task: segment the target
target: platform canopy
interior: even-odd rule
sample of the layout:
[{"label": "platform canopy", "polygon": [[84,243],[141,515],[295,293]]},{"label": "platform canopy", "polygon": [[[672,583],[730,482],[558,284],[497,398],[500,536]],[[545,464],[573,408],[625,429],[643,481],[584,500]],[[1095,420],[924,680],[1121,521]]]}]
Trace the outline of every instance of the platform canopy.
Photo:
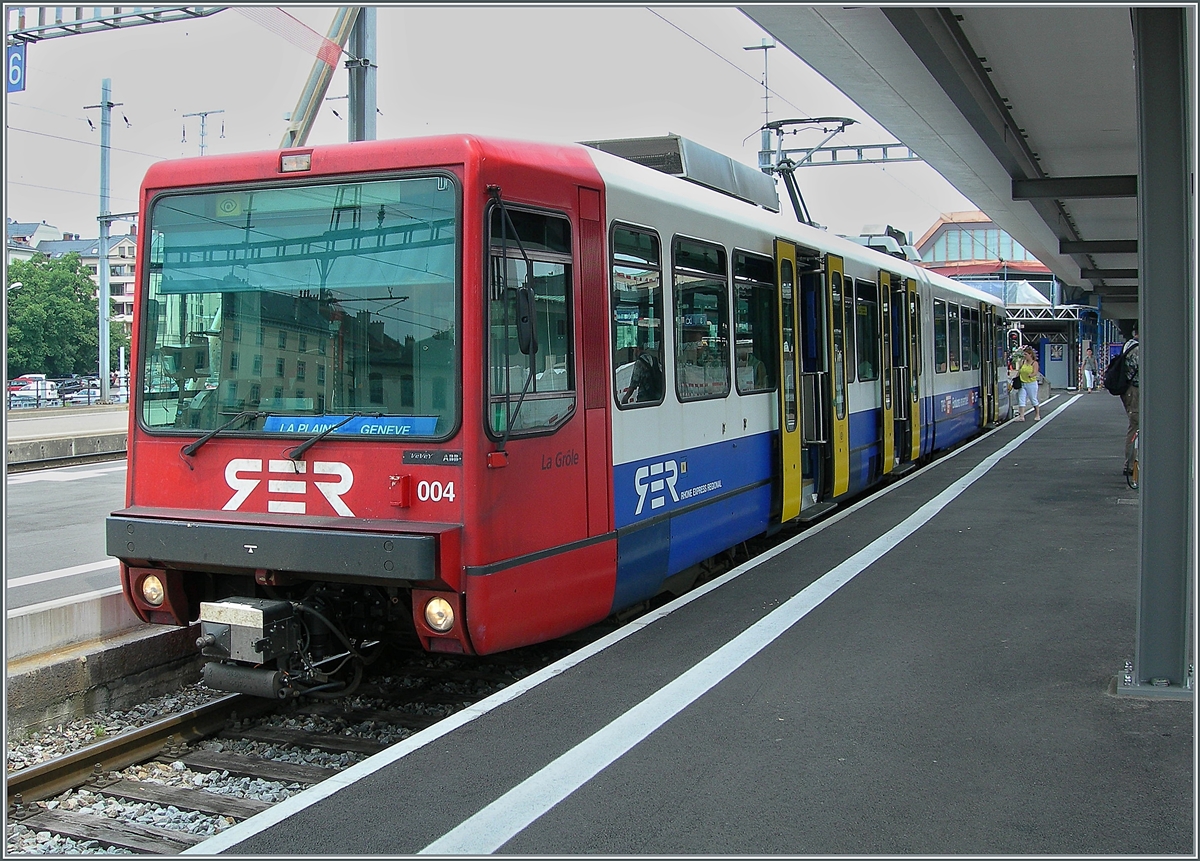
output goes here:
[{"label": "platform canopy", "polygon": [[1129,6],[1009,5],[929,8],[786,4],[741,7],[743,12],[857,103],[861,108],[922,158],[1071,287],[1084,291],[1078,298],[1096,304],[1087,294],[1101,294],[1106,317],[1137,318],[1137,182],[1138,164],[1134,37]]}]

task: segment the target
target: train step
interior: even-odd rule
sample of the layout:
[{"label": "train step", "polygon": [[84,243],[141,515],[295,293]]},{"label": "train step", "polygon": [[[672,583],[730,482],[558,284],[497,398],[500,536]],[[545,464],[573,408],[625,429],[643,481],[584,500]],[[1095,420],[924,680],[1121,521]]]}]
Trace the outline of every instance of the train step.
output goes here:
[{"label": "train step", "polygon": [[819,518],[838,507],[838,503],[832,502],[817,503],[803,510],[796,520],[802,523],[807,523]]}]

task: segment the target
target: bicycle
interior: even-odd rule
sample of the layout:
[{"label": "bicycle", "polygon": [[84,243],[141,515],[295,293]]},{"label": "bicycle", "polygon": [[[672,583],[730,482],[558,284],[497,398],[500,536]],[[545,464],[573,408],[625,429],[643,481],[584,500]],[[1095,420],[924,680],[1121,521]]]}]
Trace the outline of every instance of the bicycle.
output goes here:
[{"label": "bicycle", "polygon": [[1132,489],[1138,489],[1139,475],[1139,443],[1140,429],[1134,433],[1132,440],[1132,454],[1129,467],[1124,472],[1128,486]]}]

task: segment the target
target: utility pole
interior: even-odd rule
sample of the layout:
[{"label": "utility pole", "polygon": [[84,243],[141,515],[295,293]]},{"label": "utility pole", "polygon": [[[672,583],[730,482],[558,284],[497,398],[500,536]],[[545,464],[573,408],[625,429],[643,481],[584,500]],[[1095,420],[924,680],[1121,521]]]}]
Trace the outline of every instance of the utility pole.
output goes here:
[{"label": "utility pole", "polygon": [[353,59],[346,61],[349,77],[349,141],[377,140],[376,123],[377,104],[376,87],[376,9],[372,7],[361,7],[350,35],[350,52]]},{"label": "utility pole", "polygon": [[110,403],[109,321],[110,309],[109,265],[108,261],[110,224],[109,179],[111,123],[111,109],[121,103],[111,103],[111,79],[105,78],[102,82],[102,99],[99,105],[85,106],[85,110],[99,108],[101,112],[100,221],[98,252],[99,300],[99,365],[100,403]]},{"label": "utility pole", "polygon": [[772,161],[771,130],[766,126],[769,122],[768,51],[776,46],[774,41],[763,38],[760,45],[743,47],[748,51],[760,50],[763,52],[764,64],[763,84],[764,90],[764,125],[761,131],[759,158],[759,168],[765,172],[771,167]]},{"label": "utility pole", "polygon": [[[204,156],[206,147],[205,141],[206,137],[206,115],[224,113],[223,109],[219,110],[214,110],[190,113],[182,115],[184,119],[192,117],[200,117],[200,135],[199,152],[200,156]],[[186,123],[183,132],[183,140],[180,142],[186,142]],[[225,137],[223,123],[222,121],[221,139]]]}]

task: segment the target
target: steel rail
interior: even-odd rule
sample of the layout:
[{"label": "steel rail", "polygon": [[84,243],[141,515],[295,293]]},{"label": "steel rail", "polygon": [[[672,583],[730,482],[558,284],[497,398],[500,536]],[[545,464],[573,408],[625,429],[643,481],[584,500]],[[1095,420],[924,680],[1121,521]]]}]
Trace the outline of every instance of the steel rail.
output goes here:
[{"label": "steel rail", "polygon": [[154,758],[172,743],[195,741],[212,735],[224,728],[234,712],[240,717],[254,717],[274,710],[279,703],[242,694],[231,694],[197,708],[164,718],[137,729],[127,731],[64,755],[6,775],[6,799],[10,809],[20,800],[20,804],[52,797],[64,791],[84,784],[98,771],[115,771]]}]

